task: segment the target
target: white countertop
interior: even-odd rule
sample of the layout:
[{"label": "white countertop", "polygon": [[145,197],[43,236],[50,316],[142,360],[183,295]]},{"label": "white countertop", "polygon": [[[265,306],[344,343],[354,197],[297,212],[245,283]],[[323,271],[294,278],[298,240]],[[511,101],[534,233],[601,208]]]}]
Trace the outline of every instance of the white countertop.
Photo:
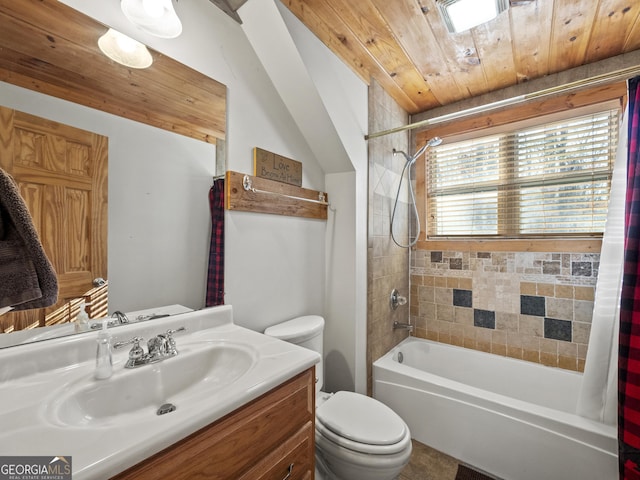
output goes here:
[{"label": "white countertop", "polygon": [[[68,424],[56,414],[62,395],[73,385],[112,381],[137,370],[123,368],[128,356],[128,346],[114,352],[114,375],[108,380],[94,380],[96,332],[0,350],[0,455],[15,455],[72,456],[73,480],[108,478],[134,465],[242,406],[317,363],[320,358],[316,353],[233,324],[231,306],[222,306],[110,329],[115,343],[139,335],[147,339],[170,328],[186,327],[188,332],[175,334],[177,347],[209,343],[250,346],[254,354],[252,366],[228,387],[201,395],[197,393],[175,398],[176,410],[161,416],[155,415],[157,407],[118,416],[116,420],[88,420],[86,424]],[[148,364],[139,369],[154,368]]]}]

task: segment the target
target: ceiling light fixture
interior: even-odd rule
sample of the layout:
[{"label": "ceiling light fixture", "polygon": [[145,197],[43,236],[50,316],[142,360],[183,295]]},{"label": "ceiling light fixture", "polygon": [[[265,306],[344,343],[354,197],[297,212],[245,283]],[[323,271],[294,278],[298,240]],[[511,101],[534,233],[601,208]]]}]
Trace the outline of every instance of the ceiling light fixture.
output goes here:
[{"label": "ceiling light fixture", "polygon": [[145,45],[113,29],[110,29],[98,39],[98,45],[101,51],[109,58],[125,66],[138,69],[148,68],[153,63],[153,58]]},{"label": "ceiling light fixture", "polygon": [[182,24],[173,7],[172,0],[121,0],[121,9],[128,20],[147,33],[162,38],[174,38],[180,35],[182,31]]},{"label": "ceiling light fixture", "polygon": [[448,30],[452,33],[460,33],[496,18],[498,14],[506,10],[509,6],[509,0],[435,0],[442,15]]}]

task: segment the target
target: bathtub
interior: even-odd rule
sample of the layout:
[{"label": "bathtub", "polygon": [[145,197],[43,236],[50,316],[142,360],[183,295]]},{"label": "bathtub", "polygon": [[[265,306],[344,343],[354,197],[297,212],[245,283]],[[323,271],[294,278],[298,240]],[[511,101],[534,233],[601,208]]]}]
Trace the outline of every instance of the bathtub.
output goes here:
[{"label": "bathtub", "polygon": [[410,337],[373,364],[373,386],[374,396],[397,412],[407,423],[414,439],[500,478],[510,480],[617,480],[617,430],[615,426],[598,423],[575,414],[582,374],[463,348]]}]

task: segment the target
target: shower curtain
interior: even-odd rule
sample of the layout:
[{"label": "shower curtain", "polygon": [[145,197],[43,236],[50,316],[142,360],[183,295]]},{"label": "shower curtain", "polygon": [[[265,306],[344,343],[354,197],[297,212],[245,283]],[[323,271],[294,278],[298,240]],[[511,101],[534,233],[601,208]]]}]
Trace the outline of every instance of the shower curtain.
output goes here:
[{"label": "shower curtain", "polygon": [[220,305],[224,305],[224,178],[214,180],[214,183],[209,192],[209,199],[212,225],[209,260],[206,297],[205,307]]},{"label": "shower curtain", "polygon": [[620,308],[619,356],[618,377],[618,429],[620,478],[626,480],[640,479],[640,260],[639,256],[640,248],[640,91],[639,87],[640,76],[628,81],[629,88],[627,185],[625,219],[625,231],[624,266]]},{"label": "shower curtain", "polygon": [[625,216],[625,204],[627,173],[628,144],[627,140],[628,110],[626,108],[619,131],[619,139],[612,177],[606,224],[602,239],[602,243],[595,295],[594,309],[582,383],[577,405],[577,414],[608,425],[615,426],[617,422],[617,381],[620,305],[624,258]]}]

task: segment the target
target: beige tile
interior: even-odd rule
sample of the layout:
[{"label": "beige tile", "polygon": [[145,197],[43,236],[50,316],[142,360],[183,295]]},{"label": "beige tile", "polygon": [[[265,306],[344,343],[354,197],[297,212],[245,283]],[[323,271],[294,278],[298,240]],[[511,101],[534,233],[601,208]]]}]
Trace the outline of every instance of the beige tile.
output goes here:
[{"label": "beige tile", "polygon": [[508,345],[506,347],[506,355],[509,357],[518,359],[522,359],[523,357],[523,349],[520,347]]},{"label": "beige tile", "polygon": [[508,346],[522,349],[522,335],[516,332],[507,332],[507,344]]},{"label": "beige tile", "polygon": [[435,296],[435,303],[440,305],[444,305],[453,306],[453,290],[449,288],[434,288]]},{"label": "beige tile", "polygon": [[537,293],[536,285],[535,283],[525,282],[521,282],[520,285],[520,293],[523,295],[536,295]]},{"label": "beige tile", "polygon": [[521,335],[521,344],[524,350],[533,351],[539,352],[540,348],[540,338],[535,336],[525,335]]},{"label": "beige tile", "polygon": [[532,350],[524,349],[523,347],[523,352],[522,359],[528,361],[538,363],[540,363],[540,352],[537,350]]},{"label": "beige tile", "polygon": [[568,299],[546,298],[546,316],[556,319],[567,320],[573,321],[573,300]]},{"label": "beige tile", "polygon": [[575,300],[581,300],[594,301],[595,297],[595,290],[593,287],[581,286],[575,286]]},{"label": "beige tile", "polygon": [[558,358],[557,354],[555,354],[544,352],[540,352],[540,363],[547,366],[554,367],[558,367]]},{"label": "beige tile", "polygon": [[568,370],[574,371],[578,371],[578,359],[574,356],[572,357],[560,355],[558,357],[558,367]]},{"label": "beige tile", "polygon": [[577,322],[573,322],[572,325],[573,326],[572,339],[574,343],[587,345],[589,340],[590,330],[591,325],[588,323]]},{"label": "beige tile", "polygon": [[489,342],[481,340],[480,341],[476,340],[476,345],[475,349],[481,351],[488,353],[491,353],[491,342]]},{"label": "beige tile", "polygon": [[446,288],[446,277],[436,276],[438,277],[434,277],[434,286],[439,287]]},{"label": "beige tile", "polygon": [[418,295],[420,303],[435,303],[435,291],[434,287],[428,286],[420,286],[418,290]]},{"label": "beige tile", "polygon": [[452,304],[446,305],[436,304],[437,318],[440,321],[450,322],[454,322],[455,318],[455,309]]},{"label": "beige tile", "polygon": [[520,315],[519,320],[519,333],[526,336],[542,337],[544,336],[543,319],[542,317],[524,315]]},{"label": "beige tile", "polygon": [[419,316],[423,318],[427,321],[436,319],[436,307],[435,303],[430,303],[426,302],[420,304],[419,309]]},{"label": "beige tile", "polygon": [[496,355],[505,356],[507,355],[507,346],[503,344],[499,344],[493,343],[491,345],[491,353]]},{"label": "beige tile", "polygon": [[491,333],[491,340],[492,344],[497,344],[506,345],[507,343],[507,334],[505,331],[493,330]]},{"label": "beige tile", "polygon": [[576,343],[564,342],[558,342],[558,351],[559,355],[569,357],[577,358],[578,352],[578,346]]},{"label": "beige tile", "polygon": [[454,321],[459,324],[473,326],[474,322],[473,313],[473,309],[464,307],[455,307],[454,313],[455,317]]},{"label": "beige tile", "polygon": [[555,291],[554,284],[539,283],[535,286],[537,286],[537,295],[539,296],[554,297],[556,296]]},{"label": "beige tile", "polygon": [[469,278],[463,277],[459,279],[459,288],[462,289],[468,290],[472,290],[473,285],[471,284],[473,283],[471,278]]},{"label": "beige tile", "polygon": [[586,301],[576,300],[574,303],[574,320],[578,322],[591,323],[592,321],[594,306],[594,302],[590,301]]},{"label": "beige tile", "polygon": [[556,285],[555,290],[555,297],[558,298],[573,299],[574,297],[574,287],[571,285]]},{"label": "beige tile", "polygon": [[561,343],[557,340],[544,338],[540,338],[540,349],[541,353],[549,353],[554,355],[558,355],[558,344]]},{"label": "beige tile", "polygon": [[447,284],[447,288],[452,288],[450,289],[457,288],[455,289],[459,288],[459,279],[456,277],[447,277],[446,280]]},{"label": "beige tile", "polygon": [[517,332],[519,327],[519,315],[514,313],[507,313],[498,311],[496,314],[496,329],[506,331],[513,332]]}]

